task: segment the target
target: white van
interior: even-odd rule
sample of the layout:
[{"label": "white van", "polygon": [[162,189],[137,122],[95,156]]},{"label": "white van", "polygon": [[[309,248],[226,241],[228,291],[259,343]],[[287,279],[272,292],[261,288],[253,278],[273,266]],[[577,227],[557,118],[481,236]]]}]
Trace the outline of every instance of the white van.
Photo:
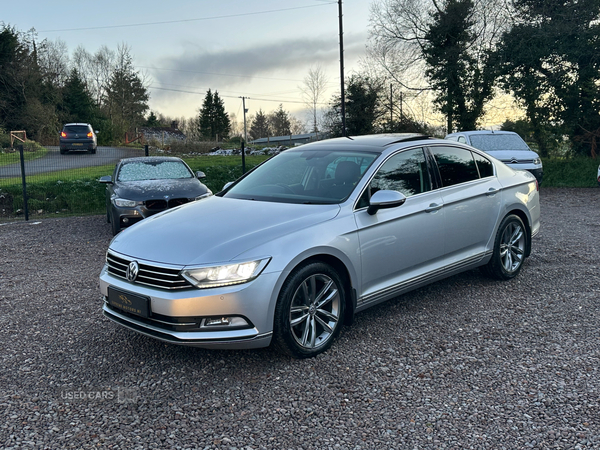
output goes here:
[{"label": "white van", "polygon": [[481,130],[479,131],[466,131],[448,134],[445,139],[467,144],[483,151],[489,154],[514,169],[528,170],[535,176],[540,185],[543,177],[543,169],[541,160],[538,154],[531,150],[525,142],[517,133],[509,131],[497,131]]}]

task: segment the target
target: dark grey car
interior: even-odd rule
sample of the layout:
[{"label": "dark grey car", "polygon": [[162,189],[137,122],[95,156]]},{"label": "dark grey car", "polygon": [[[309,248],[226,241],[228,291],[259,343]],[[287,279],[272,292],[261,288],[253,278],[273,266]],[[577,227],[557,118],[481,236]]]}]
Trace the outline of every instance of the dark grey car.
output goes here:
[{"label": "dark grey car", "polygon": [[64,125],[59,138],[60,154],[65,154],[70,151],[87,151],[88,153],[95,154],[97,150],[97,140],[96,133],[90,124],[84,123],[69,123]]},{"label": "dark grey car", "polygon": [[99,181],[107,185],[106,192],[107,221],[111,223],[113,234],[116,235],[122,228],[127,227],[149,216],[168,209],[210,196],[212,192],[198,179],[206,177],[203,172],[194,173],[184,161],[175,157],[140,157],[124,159],[117,163],[112,177],[104,176]]}]

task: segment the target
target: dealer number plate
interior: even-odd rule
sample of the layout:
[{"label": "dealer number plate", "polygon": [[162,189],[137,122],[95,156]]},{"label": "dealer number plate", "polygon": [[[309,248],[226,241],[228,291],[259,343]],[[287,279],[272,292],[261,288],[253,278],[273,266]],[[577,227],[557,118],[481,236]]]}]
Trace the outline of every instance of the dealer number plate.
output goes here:
[{"label": "dealer number plate", "polygon": [[109,287],[108,290],[108,303],[112,306],[126,312],[147,318],[149,315],[149,299],[146,297],[139,296],[135,294],[114,289]]}]

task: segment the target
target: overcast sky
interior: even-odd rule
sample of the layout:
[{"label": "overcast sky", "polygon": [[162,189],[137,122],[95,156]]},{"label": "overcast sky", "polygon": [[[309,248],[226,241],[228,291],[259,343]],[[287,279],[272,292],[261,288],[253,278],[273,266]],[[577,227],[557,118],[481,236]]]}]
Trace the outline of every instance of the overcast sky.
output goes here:
[{"label": "overcast sky", "polygon": [[[175,117],[196,115],[207,89],[218,90],[225,101],[227,111],[242,119],[242,96],[247,97],[246,106],[253,115],[260,107],[266,112],[274,111],[281,102],[285,110],[291,111],[304,120],[300,88],[310,68],[320,65],[329,78],[329,93],[326,100],[339,91],[339,60],[338,5],[336,0],[179,0],[175,1],[153,0],[106,0],[102,2],[55,0],[5,2],[0,17],[1,21],[23,32],[35,27],[39,39],[62,40],[67,44],[70,54],[80,45],[93,54],[104,44],[115,51],[122,42],[129,46],[136,66],[150,81],[150,106],[152,110]],[[345,71],[347,75],[358,69],[359,60],[364,56],[367,41],[370,0],[348,0],[343,3],[344,44]]]}]

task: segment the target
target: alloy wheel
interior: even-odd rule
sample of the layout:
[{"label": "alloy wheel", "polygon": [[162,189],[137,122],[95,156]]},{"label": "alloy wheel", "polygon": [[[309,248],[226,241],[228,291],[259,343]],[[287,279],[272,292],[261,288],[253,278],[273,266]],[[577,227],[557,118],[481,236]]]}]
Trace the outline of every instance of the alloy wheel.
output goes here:
[{"label": "alloy wheel", "polygon": [[508,224],[503,233],[500,245],[500,257],[503,268],[509,273],[512,273],[519,269],[523,261],[525,250],[525,236],[523,228],[517,222],[513,222]]},{"label": "alloy wheel", "polygon": [[339,324],[341,311],[341,300],[339,288],[329,276],[322,274],[314,274],[305,279],[297,288],[292,299],[289,316],[292,335],[297,344],[303,348],[311,350],[324,345],[330,340]]}]

